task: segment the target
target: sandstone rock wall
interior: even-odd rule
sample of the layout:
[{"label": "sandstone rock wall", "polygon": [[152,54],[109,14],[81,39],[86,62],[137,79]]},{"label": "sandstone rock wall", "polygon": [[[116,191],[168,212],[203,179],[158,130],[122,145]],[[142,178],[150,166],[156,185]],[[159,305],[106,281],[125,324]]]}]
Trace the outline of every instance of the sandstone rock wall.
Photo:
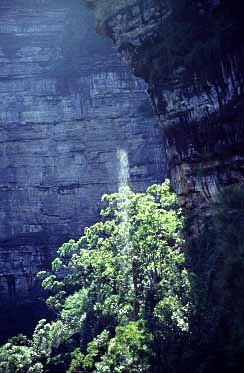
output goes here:
[{"label": "sandstone rock wall", "polygon": [[118,162],[116,154],[118,148],[125,148],[129,155],[131,183],[134,189],[141,190],[153,182],[162,182],[164,175],[164,154],[157,125],[142,81],[135,78],[128,68],[122,63],[110,42],[96,35],[93,17],[78,1],[44,0],[1,0],[0,7],[0,198],[0,302],[22,302],[29,299],[36,272],[48,265],[55,250],[63,241],[80,236],[84,227],[95,222],[98,217],[100,196],[106,192],[114,192],[118,185]]},{"label": "sandstone rock wall", "polygon": [[[135,75],[140,76],[148,83],[148,89],[156,113],[159,119],[165,141],[169,172],[173,187],[181,197],[183,206],[200,214],[200,210],[205,210],[209,203],[219,190],[226,186],[244,183],[244,170],[243,90],[244,84],[243,21],[244,17],[241,2],[228,2],[221,0],[206,1],[202,0],[197,2],[195,20],[190,12],[191,1],[161,0],[119,0],[115,2],[111,0],[83,0],[96,12],[98,32],[111,38],[127,64],[131,66]],[[182,4],[189,4],[185,8]]]}]

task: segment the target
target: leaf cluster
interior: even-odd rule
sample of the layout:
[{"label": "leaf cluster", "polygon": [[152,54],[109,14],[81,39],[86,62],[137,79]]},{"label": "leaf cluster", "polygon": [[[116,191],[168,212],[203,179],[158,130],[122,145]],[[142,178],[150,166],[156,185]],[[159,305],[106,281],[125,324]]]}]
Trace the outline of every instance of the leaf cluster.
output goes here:
[{"label": "leaf cluster", "polygon": [[[83,236],[76,242],[72,240],[62,246],[58,251],[58,257],[53,261],[51,273],[41,272],[42,284],[49,294],[47,302],[57,312],[57,320],[49,323],[43,320],[38,324],[32,338],[26,346],[4,345],[0,351],[0,367],[11,363],[18,372],[32,372],[35,366],[41,372],[48,372],[61,367],[68,372],[147,372],[154,369],[155,346],[165,347],[169,339],[176,344],[181,338],[187,334],[189,329],[188,318],[190,310],[190,294],[191,288],[182,248],[184,244],[182,237],[183,219],[181,210],[178,206],[176,195],[170,191],[169,181],[165,181],[164,185],[154,185],[148,188],[146,193],[135,193],[128,188],[122,188],[116,193],[104,196],[103,200],[106,206],[101,212],[102,220],[90,227],[86,228]],[[24,365],[19,360],[19,354],[23,357]]]}]

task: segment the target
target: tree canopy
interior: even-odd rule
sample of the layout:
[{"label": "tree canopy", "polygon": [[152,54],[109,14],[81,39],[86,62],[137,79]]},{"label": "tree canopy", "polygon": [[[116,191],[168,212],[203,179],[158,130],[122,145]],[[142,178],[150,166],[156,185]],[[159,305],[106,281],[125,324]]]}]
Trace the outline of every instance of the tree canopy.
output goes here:
[{"label": "tree canopy", "polygon": [[[56,311],[56,318],[51,323],[41,319],[31,339],[21,336],[12,339],[0,349],[0,372],[99,372],[157,372],[162,364],[169,370],[173,363],[172,350],[176,360],[179,345],[187,334],[189,326],[188,320],[191,303],[190,298],[191,286],[182,248],[184,244],[182,237],[183,218],[181,210],[178,206],[176,195],[171,192],[167,180],[162,186],[156,185],[149,187],[145,193],[135,193],[127,187],[121,189],[115,194],[103,196],[104,208],[101,213],[101,221],[85,229],[84,235],[76,242],[72,240],[62,246],[58,251],[58,255],[52,264],[52,271],[39,273],[44,288],[50,294],[46,303]],[[158,362],[159,352],[161,357]]]}]

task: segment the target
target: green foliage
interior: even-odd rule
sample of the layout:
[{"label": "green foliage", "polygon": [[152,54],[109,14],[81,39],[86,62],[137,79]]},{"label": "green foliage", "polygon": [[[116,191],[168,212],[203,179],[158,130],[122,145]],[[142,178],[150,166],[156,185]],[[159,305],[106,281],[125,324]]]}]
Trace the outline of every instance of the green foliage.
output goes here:
[{"label": "green foliage", "polygon": [[106,348],[108,343],[110,334],[107,330],[103,330],[103,332],[95,338],[89,343],[88,344],[87,349],[87,353],[82,362],[82,364],[83,368],[88,370],[94,368],[94,364],[96,360],[97,357],[102,349]]},{"label": "green foliage", "polygon": [[[163,357],[156,365],[153,356],[167,347],[169,353],[178,346],[183,337],[187,335],[189,326],[188,320],[190,309],[190,294],[191,288],[182,248],[184,243],[181,234],[183,223],[182,213],[177,204],[177,198],[170,190],[167,180],[162,186],[156,185],[149,187],[145,193],[134,193],[128,188],[121,188],[118,193],[103,196],[103,200],[106,206],[101,213],[103,220],[90,227],[85,229],[84,235],[76,242],[72,240],[65,244],[59,249],[57,258],[52,262],[52,273],[41,273],[42,285],[50,295],[47,301],[57,312],[57,321],[48,323],[44,320],[40,321],[28,345],[24,346],[11,346],[12,350],[20,349],[25,352],[6,354],[7,344],[0,351],[0,364],[12,364],[20,372],[28,371],[27,368],[48,372],[61,367],[69,372],[147,372],[157,368],[157,364],[166,364]],[[21,368],[22,362],[17,359],[21,354],[26,365]]]},{"label": "green foliage", "polygon": [[33,367],[33,362],[35,364],[36,357],[35,353],[32,348],[28,346],[16,345],[10,341],[2,347],[0,353],[0,372],[2,373],[6,372],[10,373],[21,372],[30,372],[30,368]]},{"label": "green foliage", "polygon": [[71,361],[69,369],[68,368],[67,373],[75,373],[80,372],[80,368],[84,359],[84,355],[81,353],[80,348],[76,348],[71,354]]},{"label": "green foliage", "polygon": [[[19,335],[0,348],[0,373],[42,373],[51,372],[84,373],[94,372],[103,373],[172,372],[176,373],[195,372],[208,373],[218,371],[225,373],[237,372],[244,363],[244,281],[243,277],[244,265],[244,192],[239,188],[231,188],[221,192],[212,205],[211,214],[207,217],[201,234],[186,248],[182,237],[183,217],[167,180],[162,186],[156,185],[149,187],[145,193],[134,193],[128,188],[121,188],[118,193],[103,196],[105,206],[101,213],[101,221],[86,229],[83,235],[76,243],[73,239],[61,247],[49,273],[42,271],[39,275],[49,296],[47,302],[58,313],[55,321],[40,320],[31,339]],[[194,268],[194,276],[187,267]],[[186,267],[185,252],[188,260]]]},{"label": "green foliage", "polygon": [[244,242],[243,238],[244,226],[244,191],[236,187],[224,189],[212,205],[211,216],[206,219],[203,231],[197,242],[193,242],[191,257],[196,274],[195,279],[196,284],[195,295],[196,312],[192,322],[192,351],[191,356],[195,356],[195,366],[201,367],[201,371],[206,372],[217,370],[223,373],[238,372],[240,366],[244,365],[244,316],[243,312],[244,306]]},{"label": "green foliage", "polygon": [[148,372],[150,369],[150,365],[148,364],[149,346],[152,336],[145,332],[145,326],[140,322],[130,322],[124,326],[118,326],[115,331],[115,337],[109,341],[107,352],[102,356],[101,361],[96,364],[96,371],[100,373],[108,373],[112,372],[121,373],[132,372],[130,373]]},{"label": "green foliage", "polygon": [[76,292],[72,295],[68,296],[65,301],[60,315],[61,319],[62,320],[68,325],[71,330],[73,329],[74,332],[79,332],[85,319],[86,319],[86,311],[88,300],[87,294],[88,294],[87,290],[85,289],[80,289],[80,290]]}]

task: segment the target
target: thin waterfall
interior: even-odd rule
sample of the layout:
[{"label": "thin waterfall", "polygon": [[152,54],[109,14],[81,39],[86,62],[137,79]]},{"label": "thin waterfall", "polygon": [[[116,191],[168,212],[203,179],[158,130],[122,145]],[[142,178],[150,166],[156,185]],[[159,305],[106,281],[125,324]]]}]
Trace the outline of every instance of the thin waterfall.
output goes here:
[{"label": "thin waterfall", "polygon": [[117,156],[119,164],[119,187],[128,187],[129,185],[129,164],[127,151],[126,151],[123,149],[118,149],[117,152]]},{"label": "thin waterfall", "polygon": [[121,224],[123,241],[124,241],[124,248],[123,246],[124,253],[128,255],[130,246],[129,222],[129,205],[128,207],[129,201],[128,197],[129,189],[129,165],[128,154],[126,150],[122,149],[117,149],[118,168],[119,190],[121,194],[122,216]]}]

